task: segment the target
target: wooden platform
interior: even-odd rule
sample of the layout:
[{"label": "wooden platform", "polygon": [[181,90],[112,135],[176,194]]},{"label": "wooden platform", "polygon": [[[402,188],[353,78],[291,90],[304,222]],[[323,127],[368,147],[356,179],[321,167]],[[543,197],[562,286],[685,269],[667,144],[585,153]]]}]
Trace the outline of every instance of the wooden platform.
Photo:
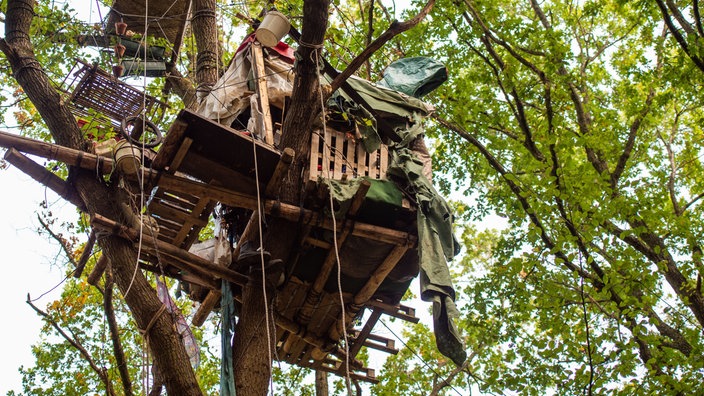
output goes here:
[{"label": "wooden platform", "polygon": [[[413,224],[396,229],[359,222],[355,214],[363,206],[370,183],[361,184],[344,218],[335,223],[315,206],[301,207],[276,201],[270,192],[260,205],[266,214],[301,224],[300,244],[285,261],[286,278],[274,301],[274,319],[277,326],[276,343],[278,358],[289,363],[346,375],[345,360],[350,362],[350,371],[354,378],[375,382],[374,371],[355,359],[363,346],[390,353],[397,352],[394,341],[371,333],[375,324],[383,314],[417,322],[412,309],[398,304],[411,279],[417,272],[413,260],[417,238]],[[92,227],[141,244],[140,266],[145,270],[163,273],[210,291],[195,316],[203,320],[218,301],[221,280],[243,285],[248,282],[248,276],[188,252],[207,222],[216,202],[252,210],[258,207],[256,195],[252,191],[258,182],[265,190],[286,175],[285,159],[290,153],[281,154],[271,146],[253,141],[249,136],[204,119],[193,113],[182,111],[168,132],[164,144],[147,169],[143,169],[146,191],[152,191],[145,211],[159,224],[158,230],[133,228],[96,214],[91,220]],[[114,172],[112,159],[51,144],[0,133],[0,145],[107,174]],[[337,255],[331,239],[336,234],[341,263],[342,294],[346,315],[343,319],[335,269]],[[256,149],[259,177],[252,171]],[[341,346],[345,333],[349,341],[347,350]],[[243,238],[257,233],[245,230]],[[357,328],[354,324],[362,318],[366,318]]]}]

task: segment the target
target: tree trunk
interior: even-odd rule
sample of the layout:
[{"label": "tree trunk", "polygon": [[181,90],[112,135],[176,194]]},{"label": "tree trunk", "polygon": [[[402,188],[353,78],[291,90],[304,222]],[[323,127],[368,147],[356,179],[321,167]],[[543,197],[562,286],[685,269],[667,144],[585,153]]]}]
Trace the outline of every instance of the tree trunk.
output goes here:
[{"label": "tree trunk", "polygon": [[326,372],[319,370],[315,370],[315,382],[316,396],[329,396],[328,380]]},{"label": "tree trunk", "polygon": [[[29,29],[33,16],[34,0],[10,0],[7,4],[5,27],[7,37],[0,42],[0,47],[7,57],[15,77],[46,123],[56,142],[69,148],[83,149],[86,144],[70,110],[53,87],[35,57],[29,38]],[[143,275],[136,267],[136,253],[129,242],[116,237],[106,237],[100,239],[100,244],[111,263],[117,284],[124,295],[130,289],[125,299],[139,328],[145,329],[162,306],[154,290]],[[159,367],[164,368],[165,383],[168,393],[174,395],[202,395],[190,364],[185,349],[169,315],[160,314],[148,332],[151,352]],[[71,179],[90,214],[99,213],[112,218],[121,218],[117,209],[125,198],[115,186],[109,187],[98,180],[91,172],[71,170]]]},{"label": "tree trunk", "polygon": [[219,60],[220,58],[218,49],[216,7],[216,0],[193,0],[192,8],[193,6],[192,26],[198,51],[196,65],[197,96],[199,102],[203,100],[208,95],[218,78]]},{"label": "tree trunk", "polygon": [[[301,171],[306,165],[313,122],[319,115],[321,107],[318,74],[318,64],[317,60],[327,27],[329,0],[306,0],[304,4],[304,12],[301,42],[307,44],[299,46],[297,52],[296,75],[293,88],[291,104],[284,121],[281,148],[293,148],[296,156],[292,170],[282,186],[280,199],[284,202],[297,204],[302,185]],[[243,307],[237,327],[233,348],[233,357],[237,391],[237,396],[261,396],[267,392],[271,370],[271,362],[267,348],[271,347],[273,352],[275,331],[270,331],[271,340],[267,342],[263,308],[264,292],[260,279],[252,279],[243,291]],[[263,247],[270,252],[272,258],[287,259],[297,238],[299,228],[298,224],[276,219],[270,219]],[[274,287],[266,296],[269,304],[274,300]],[[277,278],[277,274],[267,274],[268,279]]]}]

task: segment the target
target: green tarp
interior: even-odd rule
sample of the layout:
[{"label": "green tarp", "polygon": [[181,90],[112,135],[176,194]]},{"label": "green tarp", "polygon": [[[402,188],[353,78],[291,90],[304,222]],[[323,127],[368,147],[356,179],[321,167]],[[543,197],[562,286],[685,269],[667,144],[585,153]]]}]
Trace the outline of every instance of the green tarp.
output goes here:
[{"label": "green tarp", "polygon": [[[349,120],[362,135],[365,148],[370,152],[377,149],[382,140],[394,136],[396,141],[389,144],[391,159],[386,176],[396,184],[373,182],[369,197],[387,188],[402,189],[411,195],[417,203],[418,251],[420,267],[421,299],[433,302],[434,330],[439,351],[460,366],[466,358],[466,351],[453,320],[459,315],[454,302],[455,293],[447,264],[460,250],[452,232],[452,215],[449,206],[423,174],[423,163],[410,148],[413,141],[423,135],[422,120],[431,114],[434,108],[411,95],[421,95],[435,88],[447,78],[445,67],[426,58],[402,61],[388,73],[389,78],[403,85],[400,81],[405,79],[407,86],[401,90],[409,91],[404,94],[355,77],[349,78],[348,83],[375,111],[382,122],[377,122],[371,114],[343,93],[336,93],[328,103],[328,107],[344,120]],[[351,199],[359,186],[355,182],[345,183],[327,179],[334,198],[343,205]],[[389,199],[388,206],[401,192],[376,194],[379,200]],[[426,65],[429,69],[423,72],[414,69]],[[415,75],[402,77],[405,69]],[[378,129],[380,124],[392,130]]]},{"label": "green tarp", "polygon": [[400,59],[390,64],[383,73],[383,78],[378,85],[390,88],[414,97],[419,98],[432,91],[448,79],[446,67],[441,63],[427,57],[409,57]]}]

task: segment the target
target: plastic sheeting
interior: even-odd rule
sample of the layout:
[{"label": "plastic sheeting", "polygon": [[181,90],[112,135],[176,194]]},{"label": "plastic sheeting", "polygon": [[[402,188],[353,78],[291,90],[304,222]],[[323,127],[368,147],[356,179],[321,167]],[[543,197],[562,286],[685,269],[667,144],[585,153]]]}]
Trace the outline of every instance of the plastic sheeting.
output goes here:
[{"label": "plastic sheeting", "polygon": [[378,85],[390,88],[414,97],[419,98],[434,90],[448,79],[447,69],[443,64],[427,57],[409,57],[400,59],[390,64],[384,72],[383,79]]},{"label": "plastic sheeting", "polygon": [[[224,125],[231,125],[237,116],[250,107],[251,96],[255,94],[254,90],[251,57],[248,43],[234,57],[227,70],[214,86],[211,92],[201,104],[198,110],[199,114]],[[276,51],[271,52],[265,51],[264,60],[266,79],[270,104],[280,108],[284,107],[284,98],[292,93],[293,76],[292,65]]]}]

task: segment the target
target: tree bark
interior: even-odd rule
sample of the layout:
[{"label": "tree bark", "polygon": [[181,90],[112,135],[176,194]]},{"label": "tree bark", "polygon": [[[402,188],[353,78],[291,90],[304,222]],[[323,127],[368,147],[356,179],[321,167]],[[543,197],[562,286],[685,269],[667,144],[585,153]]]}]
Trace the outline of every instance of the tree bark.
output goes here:
[{"label": "tree bark", "polygon": [[329,394],[328,381],[327,374],[325,371],[317,370],[315,372],[315,382],[316,396],[328,396]]},{"label": "tree bark", "polygon": [[[305,169],[312,127],[315,119],[320,116],[321,102],[318,69],[320,52],[327,27],[329,0],[305,0],[301,44],[297,50],[296,76],[294,81],[291,104],[284,121],[281,147],[293,149],[296,156],[290,173],[291,177],[286,179],[281,189],[281,201],[289,203],[297,203],[301,188],[301,170]],[[271,361],[269,356],[273,356],[274,341],[273,320],[269,320],[271,327],[269,341],[266,336],[265,316],[263,310],[265,297],[261,279],[252,278],[249,283],[243,290],[243,307],[237,327],[233,348],[233,359],[235,366],[235,377],[238,396],[260,396],[266,394],[271,373]],[[290,253],[298,235],[298,224],[278,219],[271,219],[268,224],[268,231],[265,237],[264,248],[270,252],[272,258],[286,259]],[[270,305],[274,298],[274,287],[267,291],[267,301]],[[267,278],[276,278],[278,274],[266,274]]]},{"label": "tree bark", "polygon": [[[15,77],[42,117],[55,141],[61,145],[76,149],[85,149],[86,144],[71,112],[51,83],[36,58],[30,40],[29,29],[34,13],[34,0],[10,0],[7,4],[5,29],[6,37],[0,41],[0,48],[7,57]],[[136,266],[136,252],[128,241],[115,237],[106,237],[99,241],[113,268],[116,283],[124,295],[129,290],[125,299],[139,328],[145,329],[162,306],[154,290]],[[164,368],[166,389],[170,395],[201,395],[194,372],[190,365],[184,346],[169,315],[159,315],[147,333],[152,354],[159,367]],[[92,172],[71,169],[71,178],[89,213],[98,213],[114,218],[120,218],[119,208],[121,201],[127,198],[114,186],[110,187],[100,182]]]},{"label": "tree bark", "polygon": [[199,102],[203,100],[207,96],[218,79],[219,59],[217,32],[216,7],[216,0],[193,0],[193,7],[192,26],[198,52],[196,62],[197,97]]}]

